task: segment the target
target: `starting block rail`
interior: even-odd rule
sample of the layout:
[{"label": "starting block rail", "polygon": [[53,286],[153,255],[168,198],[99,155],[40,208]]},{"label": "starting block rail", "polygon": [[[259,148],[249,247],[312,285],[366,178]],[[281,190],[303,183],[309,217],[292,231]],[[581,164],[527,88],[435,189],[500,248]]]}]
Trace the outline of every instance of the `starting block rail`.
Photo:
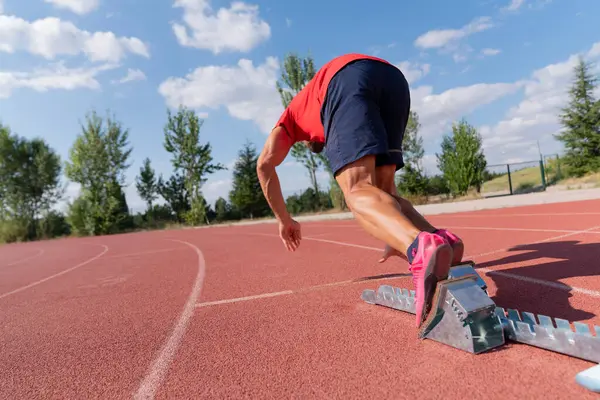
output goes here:
[{"label": "starting block rail", "polygon": [[[478,354],[503,345],[508,340],[529,345],[600,364],[600,327],[577,322],[571,323],[567,320],[498,307],[488,296],[486,284],[476,272],[472,261],[468,261],[451,268],[448,279],[438,283],[437,300],[432,306],[432,315],[422,329],[420,338],[430,339],[473,354]],[[377,290],[364,290],[361,296],[362,300],[370,304],[378,305],[409,313],[415,314],[415,291],[382,284]],[[596,384],[600,389],[600,377]],[[576,380],[581,384],[582,377]]]}]

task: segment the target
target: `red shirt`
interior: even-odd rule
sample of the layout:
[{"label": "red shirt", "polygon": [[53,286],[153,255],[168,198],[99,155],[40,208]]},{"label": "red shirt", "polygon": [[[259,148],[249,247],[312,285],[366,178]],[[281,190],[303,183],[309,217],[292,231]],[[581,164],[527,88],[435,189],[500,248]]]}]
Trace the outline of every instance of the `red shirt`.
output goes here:
[{"label": "red shirt", "polygon": [[370,59],[388,63],[387,61],[376,57],[360,54],[353,53],[344,55],[333,59],[322,67],[309,82],[292,100],[277,122],[276,127],[281,125],[286,129],[288,133],[295,142],[304,141],[325,142],[324,129],[320,116],[322,104],[327,92],[328,84],[337,72],[350,62],[360,59]]}]

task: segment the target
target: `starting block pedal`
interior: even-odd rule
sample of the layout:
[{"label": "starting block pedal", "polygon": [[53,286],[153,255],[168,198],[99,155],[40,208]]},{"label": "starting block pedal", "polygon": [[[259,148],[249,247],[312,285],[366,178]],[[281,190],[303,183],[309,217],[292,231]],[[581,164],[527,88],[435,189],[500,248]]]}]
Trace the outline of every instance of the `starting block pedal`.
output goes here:
[{"label": "starting block pedal", "polygon": [[475,270],[475,263],[470,260],[468,261],[464,261],[463,264],[452,267],[450,270],[448,279],[460,278],[461,277],[471,275],[475,277],[477,283],[483,291],[487,294],[487,285],[481,277]]},{"label": "starting block pedal", "polygon": [[[495,313],[496,306],[486,293],[487,286],[475,271],[472,262],[452,267],[448,279],[438,283],[436,294],[430,315],[419,336],[423,338],[429,339],[475,354],[503,345],[505,341],[502,323]],[[363,291],[361,298],[367,303],[379,305],[410,313],[415,315],[415,292],[397,288],[387,285],[381,285],[377,291],[369,290]]]}]

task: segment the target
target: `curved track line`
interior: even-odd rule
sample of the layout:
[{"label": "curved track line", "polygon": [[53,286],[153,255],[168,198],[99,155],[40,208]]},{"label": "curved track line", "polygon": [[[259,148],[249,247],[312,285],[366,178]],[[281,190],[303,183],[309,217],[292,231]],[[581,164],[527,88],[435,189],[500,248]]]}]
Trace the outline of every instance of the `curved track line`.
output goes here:
[{"label": "curved track line", "polygon": [[55,274],[34,282],[27,285],[6,293],[0,295],[0,300],[11,295],[15,294],[32,287],[36,286],[49,280],[53,279],[83,266],[89,263],[94,261],[102,256],[109,250],[108,246],[104,245],[99,245],[104,247],[104,251],[97,255],[85,261],[70,268]]},{"label": "curved track line", "polygon": [[164,378],[169,367],[172,362],[195,309],[196,302],[200,295],[204,280],[206,267],[203,254],[198,247],[190,243],[183,241],[167,239],[184,244],[195,250],[198,257],[198,272],[191,291],[181,314],[171,334],[161,349],[157,357],[152,363],[148,372],[141,383],[133,399],[153,399]]},{"label": "curved track line", "polygon": [[8,267],[20,264],[37,258],[41,256],[45,253],[45,250],[43,249],[39,249],[40,252],[31,256],[15,261],[11,263],[0,266],[1,267]]}]

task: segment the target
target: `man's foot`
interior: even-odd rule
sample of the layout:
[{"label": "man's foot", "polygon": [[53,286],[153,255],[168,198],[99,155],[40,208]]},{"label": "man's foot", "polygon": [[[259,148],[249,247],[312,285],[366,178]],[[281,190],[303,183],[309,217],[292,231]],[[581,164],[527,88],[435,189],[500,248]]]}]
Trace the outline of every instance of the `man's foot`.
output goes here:
[{"label": "man's foot", "polygon": [[457,265],[462,262],[462,260],[464,253],[464,244],[462,240],[457,236],[449,231],[445,229],[438,229],[435,233],[445,239],[450,245],[452,247],[453,253],[452,266]]},{"label": "man's foot", "polygon": [[451,265],[453,255],[452,248],[444,238],[436,234],[425,232],[421,232],[409,248],[407,253],[407,257],[410,265],[410,270],[413,275],[413,282],[415,286],[416,326],[419,328],[429,313],[432,301],[438,281],[447,279]]}]

